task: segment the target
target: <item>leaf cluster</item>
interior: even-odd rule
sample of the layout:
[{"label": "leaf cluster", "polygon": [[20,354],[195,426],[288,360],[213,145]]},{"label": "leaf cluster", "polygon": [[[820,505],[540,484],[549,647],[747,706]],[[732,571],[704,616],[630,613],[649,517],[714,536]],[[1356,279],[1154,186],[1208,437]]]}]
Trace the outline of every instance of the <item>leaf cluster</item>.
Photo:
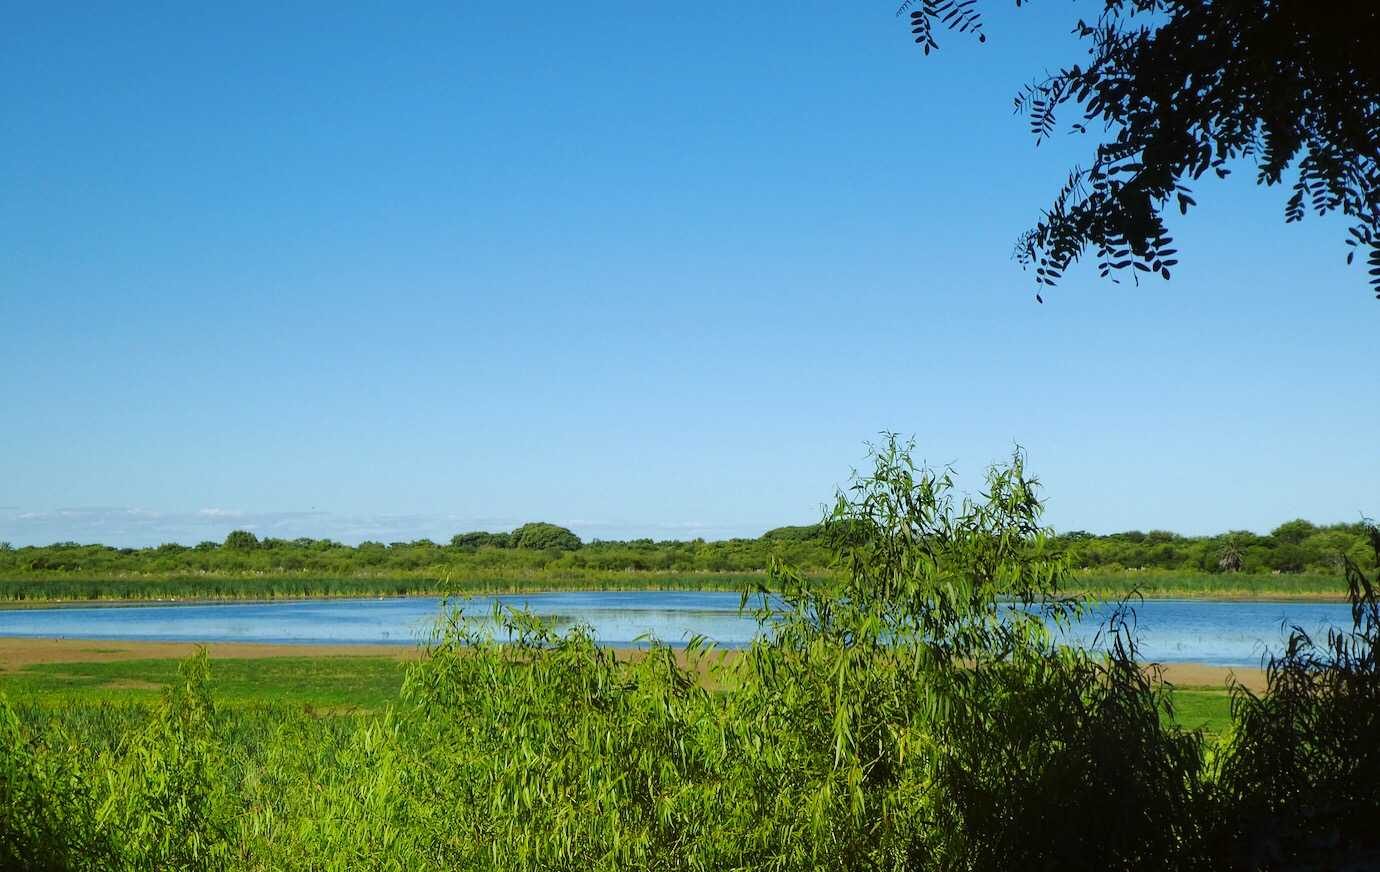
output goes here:
[{"label": "leaf cluster", "polygon": [[[1155,274],[1167,279],[1180,258],[1163,216],[1171,206],[1184,213],[1196,203],[1192,184],[1209,172],[1224,179],[1238,162],[1253,161],[1258,185],[1291,185],[1284,211],[1286,222],[1337,212],[1347,218],[1348,264],[1361,252],[1372,287],[1380,297],[1380,63],[1380,7],[1369,0],[1318,3],[1307,0],[1101,0],[1096,16],[1078,20],[1073,31],[1087,46],[1087,61],[1064,67],[1025,86],[1014,98],[1015,112],[1025,115],[1037,144],[1055,135],[1060,107],[1076,105],[1079,118],[1069,129],[1075,134],[1101,133],[1089,166],[1074,168],[1041,219],[1016,242],[1015,259],[1033,269],[1038,287],[1052,287],[1072,264],[1091,252],[1101,276]],[[910,15],[927,54],[934,47],[933,22],[940,21],[962,31],[982,32],[979,12],[970,3],[923,0]]]}]

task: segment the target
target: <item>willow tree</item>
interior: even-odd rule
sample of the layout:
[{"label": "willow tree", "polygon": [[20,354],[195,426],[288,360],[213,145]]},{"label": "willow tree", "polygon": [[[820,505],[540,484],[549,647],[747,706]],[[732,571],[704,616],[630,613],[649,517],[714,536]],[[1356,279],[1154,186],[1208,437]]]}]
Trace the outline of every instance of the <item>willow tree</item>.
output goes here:
[{"label": "willow tree", "polygon": [[[1089,17],[1077,19],[1072,32],[1087,45],[1087,58],[1027,84],[1014,96],[1015,111],[1025,114],[1037,143],[1056,133],[1062,112],[1074,114],[1068,129],[1096,140],[1088,165],[1074,167],[1042,216],[1016,243],[1015,259],[1033,270],[1038,289],[1052,287],[1073,263],[1090,255],[1103,278],[1129,271],[1168,279],[1179,255],[1162,216],[1170,208],[1185,213],[1195,204],[1193,184],[1210,172],[1223,179],[1242,163],[1254,163],[1256,184],[1289,187],[1283,218],[1299,222],[1309,212],[1347,216],[1347,263],[1363,254],[1372,287],[1380,299],[1380,15],[1376,0],[1091,0]],[[947,28],[986,41],[979,0],[905,0],[897,15],[909,14],[912,33],[927,55],[938,47],[937,33]]]}]

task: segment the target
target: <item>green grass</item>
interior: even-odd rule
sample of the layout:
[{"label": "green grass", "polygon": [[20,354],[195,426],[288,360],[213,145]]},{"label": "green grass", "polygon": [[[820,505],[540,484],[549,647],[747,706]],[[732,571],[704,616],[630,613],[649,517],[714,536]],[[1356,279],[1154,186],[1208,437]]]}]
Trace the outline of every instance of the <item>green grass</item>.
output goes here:
[{"label": "green grass", "polygon": [[[332,710],[380,710],[398,697],[406,663],[394,658],[365,656],[240,659],[215,659],[210,687],[218,702],[234,705],[257,704],[282,704]],[[178,659],[154,659],[123,661],[47,663],[29,666],[21,671],[0,675],[0,691],[16,702],[59,704],[71,702],[155,702],[164,687],[177,681]]]},{"label": "green grass", "polygon": [[[247,659],[217,659],[213,662],[211,686],[218,703],[234,706],[290,706],[331,713],[381,711],[398,696],[406,663],[397,659],[369,655]],[[124,661],[48,663],[30,666],[16,673],[0,674],[0,691],[16,703],[46,705],[74,703],[152,703],[158,700],[164,687],[176,681],[179,661],[172,658]],[[1202,728],[1210,735],[1221,735],[1230,723],[1229,698],[1225,689],[1188,688],[1173,690],[1176,723],[1188,729]]]},{"label": "green grass", "polygon": [[1175,689],[1172,694],[1174,710],[1174,722],[1187,729],[1201,729],[1210,736],[1222,736],[1228,729],[1231,722],[1229,693],[1224,689],[1200,688]]}]

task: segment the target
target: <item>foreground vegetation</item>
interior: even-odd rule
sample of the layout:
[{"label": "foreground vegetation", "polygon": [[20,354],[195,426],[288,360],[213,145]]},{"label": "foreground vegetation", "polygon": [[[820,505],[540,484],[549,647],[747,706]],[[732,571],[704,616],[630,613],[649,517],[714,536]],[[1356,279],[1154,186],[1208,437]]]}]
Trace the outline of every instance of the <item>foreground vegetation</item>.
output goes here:
[{"label": "foreground vegetation", "polygon": [[[355,548],[328,540],[260,539],[248,531],[235,531],[222,543],[205,542],[193,547],[171,544],[141,549],[62,543],[39,547],[10,548],[0,542],[0,603],[94,600],[251,599],[439,594],[450,591],[478,593],[563,589],[738,589],[762,576],[774,562],[789,565],[811,578],[843,575],[825,524],[775,529],[754,540],[583,542],[568,529],[536,522],[509,533],[463,532],[445,546],[425,540],[389,544],[365,542]],[[1305,521],[1292,521],[1263,536],[1241,531],[1209,537],[1185,537],[1163,531],[1131,532],[1100,536],[1076,531],[1049,537],[1047,546],[1070,566],[1069,590],[1116,599],[1134,589],[1147,596],[1210,596],[1341,597],[1346,593],[1342,570],[1347,561],[1374,570],[1363,524],[1317,527]]]},{"label": "foreground vegetation", "polygon": [[[326,716],[379,714],[399,699],[408,664],[400,657],[333,655],[305,657],[231,658],[212,660],[209,689],[219,709],[299,712]],[[35,711],[106,705],[120,707],[132,703],[156,707],[165,692],[178,684],[184,661],[166,659],[54,662],[35,664],[9,674],[0,674],[0,691],[17,705]],[[1171,692],[1173,722],[1192,729],[1201,728],[1211,736],[1224,734],[1230,722],[1229,694],[1224,686],[1175,687]],[[700,680],[709,690],[723,690],[704,674]]]},{"label": "foreground vegetation", "polygon": [[911,467],[903,445],[880,450],[875,472],[842,497],[827,531],[844,572],[809,584],[794,570],[776,565],[759,587],[777,594],[778,631],[735,658],[720,659],[699,643],[682,655],[659,645],[639,660],[620,660],[578,628],[561,635],[524,612],[500,611],[505,634],[491,639],[461,611],[442,621],[428,655],[406,666],[398,697],[380,712],[330,717],[216,700],[205,656],[188,661],[157,707],[68,700],[0,703],[0,867],[90,869],[204,868],[441,869],[1195,869],[1364,868],[1380,863],[1380,667],[1380,609],[1369,577],[1348,564],[1355,629],[1318,641],[1296,634],[1270,669],[1267,693],[1232,689],[1230,723],[1217,741],[1173,722],[1170,690],[1139,662],[1126,613],[1113,618],[1101,653],[1058,648],[1043,618],[1064,621],[1083,604],[1064,594],[1065,558],[1038,524],[1040,505],[1020,460],[991,472],[981,501],[957,501],[948,478]]}]

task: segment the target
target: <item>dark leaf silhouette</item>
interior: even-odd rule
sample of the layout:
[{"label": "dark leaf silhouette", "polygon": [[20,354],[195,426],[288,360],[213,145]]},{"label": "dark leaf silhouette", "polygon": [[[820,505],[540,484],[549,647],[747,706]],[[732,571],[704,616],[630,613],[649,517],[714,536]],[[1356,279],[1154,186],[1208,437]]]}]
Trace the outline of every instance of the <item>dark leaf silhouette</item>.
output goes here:
[{"label": "dark leaf silhouette", "polygon": [[[1106,131],[1088,168],[1076,168],[1037,223],[1019,238],[1014,255],[1024,267],[1034,268],[1037,286],[1052,286],[1074,262],[1093,251],[1102,277],[1127,268],[1169,276],[1164,248],[1171,241],[1162,215],[1171,198],[1182,215],[1196,203],[1182,182],[1199,178],[1209,170],[1226,179],[1235,161],[1255,162],[1257,184],[1273,186],[1294,175],[1284,212],[1286,222],[1302,221],[1306,210],[1321,215],[1340,211],[1349,221],[1347,262],[1352,264],[1356,248],[1368,249],[1369,282],[1380,293],[1380,162],[1380,4],[1370,0],[1103,0],[1095,19],[1077,21],[1072,32],[1087,44],[1088,60],[1024,86],[1012,101],[1039,144],[1055,132],[1059,107],[1072,101],[1082,113],[1070,130],[1083,135],[1094,125]],[[906,4],[917,40],[929,51],[938,47],[934,26],[981,34],[981,12],[970,2],[918,0]]]}]

